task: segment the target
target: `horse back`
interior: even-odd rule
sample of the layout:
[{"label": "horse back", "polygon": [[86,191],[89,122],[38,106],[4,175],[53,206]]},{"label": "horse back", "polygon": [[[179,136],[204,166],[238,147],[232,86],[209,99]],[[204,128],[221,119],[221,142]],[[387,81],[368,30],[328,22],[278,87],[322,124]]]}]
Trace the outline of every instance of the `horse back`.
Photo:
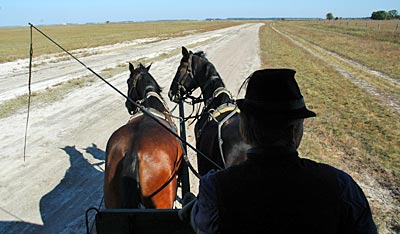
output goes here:
[{"label": "horse back", "polygon": [[[196,147],[203,153],[222,168],[238,164],[246,159],[246,150],[251,147],[244,142],[240,134],[239,128],[240,122],[240,118],[238,113],[237,113],[223,123],[221,128],[222,148],[224,156],[225,165],[224,165],[220,151],[218,132],[218,123],[207,116],[196,123],[195,129],[195,133],[197,137],[196,142]],[[200,155],[198,155],[198,169],[200,174],[202,175],[206,174],[209,170],[218,168]],[[216,120],[220,121],[233,111],[228,111],[218,116]]]},{"label": "horse back", "polygon": [[[124,125],[115,131],[108,140],[106,148],[106,160],[104,178],[104,200],[106,208],[137,208],[139,204],[139,199],[136,191],[138,187],[138,180],[135,169],[131,170],[127,170],[130,163],[133,169],[138,165],[132,165],[134,159],[137,163],[137,157],[133,156],[132,153],[132,141],[133,137],[128,126]],[[123,190],[128,186],[133,189],[125,191]],[[127,198],[129,191],[131,191],[131,199]],[[132,160],[132,162],[127,162],[128,160]],[[127,201],[131,201],[129,205]],[[132,155],[130,158],[129,155]]]},{"label": "horse back", "polygon": [[247,159],[246,152],[251,146],[245,143],[240,133],[240,120],[239,113],[237,113],[229,119],[223,124],[221,133],[223,141],[222,146],[226,163],[226,167],[230,167],[230,166],[239,164]]},{"label": "horse back", "polygon": [[[106,153],[106,171],[104,180],[105,186],[105,197],[107,189],[114,189],[114,191],[109,191],[114,197],[119,199],[120,203],[115,208],[137,208],[137,204],[132,204],[138,200],[143,200],[146,207],[157,207],[151,199],[146,199],[155,189],[158,186],[174,173],[175,168],[180,160],[182,153],[180,145],[176,138],[152,119],[146,116],[141,116],[129,122],[115,131],[110,138],[107,144]],[[138,195],[140,191],[140,199]]]}]

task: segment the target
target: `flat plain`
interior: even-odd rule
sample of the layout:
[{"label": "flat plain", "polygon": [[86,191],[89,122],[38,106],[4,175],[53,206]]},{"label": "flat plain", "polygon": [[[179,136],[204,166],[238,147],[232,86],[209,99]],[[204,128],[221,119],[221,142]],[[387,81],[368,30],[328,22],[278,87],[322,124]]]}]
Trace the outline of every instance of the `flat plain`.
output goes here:
[{"label": "flat plain", "polygon": [[[299,150],[302,156],[330,164],[347,172],[361,185],[372,207],[374,218],[381,233],[398,233],[400,229],[400,63],[400,29],[396,29],[398,21],[222,21],[177,22],[162,22],[88,25],[65,25],[38,27],[77,56],[85,60],[109,80],[124,89],[127,76],[127,62],[143,62],[147,64],[154,62],[152,70],[167,90],[178,64],[181,46],[186,46],[193,50],[204,50],[220,72],[229,89],[236,93],[241,83],[252,71],[262,68],[290,68],[297,71],[296,76],[308,107],[317,113],[317,117],[306,121],[303,142]],[[40,230],[44,233],[61,230],[50,223],[57,222],[65,226],[64,232],[82,230],[83,222],[71,216],[79,211],[70,205],[65,204],[53,211],[48,206],[57,206],[57,202],[71,202],[71,198],[79,198],[79,191],[97,203],[101,196],[101,187],[105,142],[111,132],[129,118],[123,106],[123,100],[116,98],[93,77],[73,66],[73,62],[39,34],[34,32],[33,42],[35,63],[33,78],[61,79],[55,83],[35,87],[33,101],[32,126],[29,133],[27,162],[22,161],[21,149],[26,112],[26,93],[0,102],[0,126],[7,126],[0,138],[3,151],[0,155],[1,165],[9,165],[3,171],[0,178],[0,192],[3,202],[0,206],[0,230]],[[0,76],[4,85],[27,77],[27,60],[29,52],[29,27],[0,28],[0,68],[5,69]],[[92,192],[69,184],[69,180],[85,185],[79,176],[93,183],[89,188]],[[56,217],[66,215],[68,222],[64,223]],[[32,194],[25,198],[27,191],[22,187],[31,188]],[[71,197],[55,199],[62,192]],[[87,178],[81,174],[83,169],[90,171]],[[189,137],[193,143],[192,129],[188,128]],[[70,209],[71,215],[67,215],[61,209]],[[21,83],[19,88],[27,89],[26,84]]]}]

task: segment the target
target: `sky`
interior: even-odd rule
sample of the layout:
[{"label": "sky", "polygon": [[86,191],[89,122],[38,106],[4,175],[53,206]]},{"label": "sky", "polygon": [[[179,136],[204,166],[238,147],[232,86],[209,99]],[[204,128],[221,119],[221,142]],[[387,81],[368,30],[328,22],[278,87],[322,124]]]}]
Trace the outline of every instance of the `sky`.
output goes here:
[{"label": "sky", "polygon": [[252,18],[269,18],[273,17],[284,18],[326,18],[326,13],[331,13],[336,17],[350,18],[370,17],[372,12],[380,10],[397,10],[400,14],[400,0],[274,0],[156,0],[113,0],[109,1],[103,0],[0,0],[0,27],[7,26],[27,26],[29,22],[38,25],[45,25],[72,23],[102,23],[106,22],[168,20],[179,20],[183,19],[196,20],[203,20],[209,18],[233,18],[237,17]]}]

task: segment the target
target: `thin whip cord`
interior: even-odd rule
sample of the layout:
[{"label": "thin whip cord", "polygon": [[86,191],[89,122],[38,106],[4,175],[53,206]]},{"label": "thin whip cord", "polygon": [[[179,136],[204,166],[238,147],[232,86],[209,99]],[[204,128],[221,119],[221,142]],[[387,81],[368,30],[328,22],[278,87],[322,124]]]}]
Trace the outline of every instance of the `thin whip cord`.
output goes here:
[{"label": "thin whip cord", "polygon": [[32,40],[33,42],[32,35],[32,28],[33,26],[31,24],[30,29],[30,51],[29,70],[28,89],[28,99],[27,116],[25,129],[24,146],[24,154],[23,152],[24,157],[24,161],[25,163],[26,155],[27,137],[28,128],[30,111],[31,97],[31,85],[32,71],[32,67],[33,49],[33,45]]},{"label": "thin whip cord", "polygon": [[[216,163],[208,157],[203,153],[187,142],[176,133],[173,131],[156,117],[147,110],[119,90],[106,80],[94,71],[89,67],[87,66],[77,58],[48,36],[36,27],[30,23],[29,24],[30,26],[36,30],[45,37],[70,56],[79,63],[108,85],[122,96],[128,100],[134,105],[138,108],[144,113],[155,121],[186,145],[206,159],[220,170],[222,170],[222,168]],[[186,152],[183,153],[186,154]]]}]

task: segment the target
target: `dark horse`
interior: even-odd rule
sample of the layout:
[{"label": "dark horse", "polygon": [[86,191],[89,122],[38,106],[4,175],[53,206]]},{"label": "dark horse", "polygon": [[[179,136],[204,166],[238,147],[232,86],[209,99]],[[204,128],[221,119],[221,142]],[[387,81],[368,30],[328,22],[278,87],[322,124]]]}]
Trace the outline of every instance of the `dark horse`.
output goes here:
[{"label": "dark horse", "polygon": [[[231,95],[225,87],[221,77],[212,63],[208,61],[203,52],[193,53],[182,46],[182,53],[183,57],[173,80],[168,94],[171,101],[178,102],[191,96],[192,92],[200,86],[202,94],[202,100],[204,103],[204,107],[195,125],[196,147],[208,157],[222,168],[225,168],[240,163],[246,159],[245,151],[250,147],[241,139],[239,128],[240,119],[236,105]],[[211,169],[217,169],[217,167],[199,154],[197,158],[199,174],[203,175]]]},{"label": "dark horse", "polygon": [[[104,177],[104,199],[106,208],[136,208],[140,207],[151,208],[172,208],[176,197],[177,187],[177,172],[181,162],[182,156],[182,149],[180,143],[175,136],[169,132],[148,116],[143,114],[144,113],[127,99],[126,106],[129,112],[133,115],[128,122],[113,133],[108,141],[106,149],[106,165]],[[155,80],[148,71],[150,66],[144,67],[141,63],[138,68],[134,69],[133,65],[129,63],[130,75],[128,82],[128,96],[137,103],[141,105],[168,126],[176,132],[176,128],[170,118],[169,112],[160,94],[161,89]]]}]

